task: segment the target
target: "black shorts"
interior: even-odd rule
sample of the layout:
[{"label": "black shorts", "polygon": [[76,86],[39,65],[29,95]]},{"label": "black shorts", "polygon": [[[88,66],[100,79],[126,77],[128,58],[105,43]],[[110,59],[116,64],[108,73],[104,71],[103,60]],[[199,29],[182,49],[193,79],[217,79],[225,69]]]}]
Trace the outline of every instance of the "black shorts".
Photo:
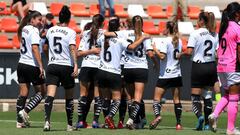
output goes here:
[{"label": "black shorts", "polygon": [[97,76],[98,68],[84,67],[83,66],[80,70],[79,76],[78,77],[79,81],[84,82],[96,82],[97,80]]},{"label": "black shorts", "polygon": [[197,88],[210,87],[214,86],[215,83],[217,79],[217,71],[216,64],[215,62],[203,63],[197,63],[193,62],[192,64],[191,81],[191,87],[193,88]]},{"label": "black shorts", "polygon": [[51,65],[48,65],[46,73],[46,84],[49,85],[54,85],[59,86],[61,82],[61,85],[66,89],[70,89],[74,87],[75,83],[74,76],[73,78],[71,74],[73,73],[74,68],[70,66],[59,65],[53,64],[49,64]]},{"label": "black shorts", "polygon": [[165,89],[171,88],[182,87],[182,77],[175,77],[177,78],[162,79],[158,79],[156,86],[157,87],[159,87]]},{"label": "black shorts", "polygon": [[45,80],[39,77],[40,73],[40,71],[39,67],[35,67],[30,65],[19,63],[17,67],[17,72],[18,82],[21,83],[32,83],[34,85],[39,85],[44,84]]},{"label": "black shorts", "polygon": [[116,74],[101,70],[99,70],[98,73],[97,77],[98,79],[98,84],[100,88],[108,88],[114,90],[120,90],[122,86],[122,81],[121,76],[120,74]]},{"label": "black shorts", "polygon": [[139,82],[146,83],[148,79],[148,69],[134,68],[132,69],[124,69],[123,71],[124,79],[126,83],[130,83]]}]

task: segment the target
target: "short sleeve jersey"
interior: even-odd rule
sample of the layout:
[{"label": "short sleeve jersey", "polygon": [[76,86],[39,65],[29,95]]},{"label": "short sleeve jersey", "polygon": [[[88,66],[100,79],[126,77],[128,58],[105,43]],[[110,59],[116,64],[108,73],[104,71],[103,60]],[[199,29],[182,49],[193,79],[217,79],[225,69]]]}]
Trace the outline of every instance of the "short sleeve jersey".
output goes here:
[{"label": "short sleeve jersey", "polygon": [[194,49],[192,57],[192,61],[196,62],[197,63],[203,63],[214,62],[216,59],[216,50],[218,43],[218,41],[216,37],[212,36],[212,34],[205,28],[199,28],[191,33],[189,38],[187,47],[189,48],[193,48]]},{"label": "short sleeve jersey", "polygon": [[20,56],[19,63],[21,63],[37,67],[39,66],[33,54],[32,49],[32,45],[38,45],[39,47],[40,41],[39,30],[35,27],[31,25],[26,25],[22,30],[21,46],[20,49]]},{"label": "short sleeve jersey", "polygon": [[[146,39],[136,48],[133,51],[127,50],[124,52],[124,68],[139,68],[148,69],[148,66],[146,57],[146,53],[148,50],[152,50],[151,39]],[[134,30],[126,30],[122,31],[118,31],[117,34],[119,38],[123,38],[122,37],[127,40],[130,44],[134,42],[135,41],[135,37]]]},{"label": "short sleeve jersey", "polygon": [[177,59],[177,54],[182,52],[182,42],[183,41],[179,40],[179,43],[177,47],[174,47],[173,43],[172,45],[172,37],[168,37],[163,41],[165,42],[160,43],[156,43],[157,49],[162,53],[166,54],[165,59],[161,60],[160,61],[160,69],[159,78],[163,78],[166,79],[180,77],[181,75],[181,71],[180,66],[179,59]]},{"label": "short sleeve jersey", "polygon": [[55,27],[51,27],[48,31],[46,37],[48,41],[49,47],[49,60],[48,64],[53,64],[69,66],[73,66],[73,59],[71,55],[70,49],[70,45],[76,45],[76,32],[68,27],[54,26]]},{"label": "short sleeve jersey", "polygon": [[[104,35],[104,31],[101,29],[99,29],[98,36],[96,40],[96,44],[94,45],[90,45],[90,37],[91,35],[90,30],[84,31],[83,34],[78,50],[80,51],[84,51],[89,50],[93,47],[101,47],[101,42],[103,41],[99,38]],[[87,67],[98,68],[100,63],[100,57],[98,55],[92,54],[88,54],[90,55],[84,56],[81,67]]]},{"label": "short sleeve jersey", "polygon": [[217,71],[220,72],[240,72],[240,71],[237,65],[239,65],[237,61],[237,45],[240,44],[240,25],[233,21],[229,21],[228,26],[228,27],[226,30],[226,31],[220,40],[220,44],[218,49],[217,52],[218,56],[218,60]]},{"label": "short sleeve jersey", "polygon": [[[122,52],[128,47],[129,43],[125,39],[115,38],[110,38],[109,42],[109,46],[108,48],[104,48],[104,41],[102,42],[101,48],[100,59],[100,64],[99,69],[102,70],[116,74],[119,74],[120,76],[121,71],[120,62],[121,64]],[[102,39],[104,40],[104,38]]]}]

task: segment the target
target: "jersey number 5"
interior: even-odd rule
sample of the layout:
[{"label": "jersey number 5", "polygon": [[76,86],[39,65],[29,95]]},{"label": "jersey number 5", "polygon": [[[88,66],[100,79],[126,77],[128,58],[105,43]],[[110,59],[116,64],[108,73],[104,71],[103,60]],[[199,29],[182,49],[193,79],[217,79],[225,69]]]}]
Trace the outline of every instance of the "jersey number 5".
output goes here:
[{"label": "jersey number 5", "polygon": [[54,37],[54,41],[53,46],[55,47],[54,52],[58,54],[60,54],[62,51],[62,46],[60,42],[58,41],[62,39],[61,37]]}]

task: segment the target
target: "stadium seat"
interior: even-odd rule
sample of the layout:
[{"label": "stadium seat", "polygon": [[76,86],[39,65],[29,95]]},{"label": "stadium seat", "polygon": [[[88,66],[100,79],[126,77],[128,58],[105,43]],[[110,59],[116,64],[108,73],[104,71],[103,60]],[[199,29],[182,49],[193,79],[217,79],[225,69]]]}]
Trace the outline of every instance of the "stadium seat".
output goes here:
[{"label": "stadium seat", "polygon": [[159,25],[159,33],[163,33],[163,32],[166,28],[166,22],[164,22],[160,21],[158,27]]},{"label": "stadium seat", "polygon": [[0,37],[0,41],[1,41],[0,45],[0,49],[12,49],[13,47],[13,46],[8,40],[8,39],[7,35],[5,35],[1,34]]},{"label": "stadium seat", "polygon": [[182,50],[184,53],[187,49],[188,39],[185,37],[183,37],[181,38],[182,42]]},{"label": "stadium seat", "polygon": [[210,12],[214,13],[216,19],[221,19],[221,14],[220,10],[218,6],[205,6],[204,11],[206,12]]},{"label": "stadium seat", "polygon": [[198,18],[200,11],[200,7],[198,6],[188,6],[188,15],[190,18],[191,19],[198,19]]},{"label": "stadium seat", "polygon": [[15,49],[19,49],[20,47],[20,43],[18,39],[18,36],[16,35],[14,35],[12,40],[12,44]]},{"label": "stadium seat", "polygon": [[61,11],[62,6],[63,8],[64,3],[60,2],[54,2],[50,4],[50,11],[54,16],[58,16],[60,11]]},{"label": "stadium seat", "polygon": [[1,22],[1,30],[4,32],[17,32],[18,27],[17,20],[14,18],[3,18]]},{"label": "stadium seat", "polygon": [[220,29],[220,26],[221,22],[220,21],[216,21],[216,32],[218,33]]},{"label": "stadium seat", "polygon": [[173,14],[173,8],[170,4],[169,7],[168,5],[166,10],[167,14],[167,17],[171,17]]},{"label": "stadium seat", "polygon": [[114,5],[115,13],[115,14],[119,16],[120,17],[128,17],[128,13],[124,11],[124,5],[120,4],[116,4]]},{"label": "stadium seat", "polygon": [[48,12],[46,4],[43,2],[33,2],[33,10],[39,11],[42,15],[46,15]]},{"label": "stadium seat", "polygon": [[147,18],[148,16],[145,12],[142,5],[138,4],[129,4],[128,7],[128,14],[131,18],[132,17],[136,15],[139,15],[144,18]]},{"label": "stadium seat", "polygon": [[80,29],[84,30],[85,25],[90,22],[92,22],[92,20],[81,20],[80,27]]},{"label": "stadium seat", "polygon": [[81,40],[80,37],[81,39],[80,35],[78,33],[76,36],[76,47],[77,51],[80,43],[80,41]]},{"label": "stadium seat", "polygon": [[153,18],[167,18],[167,15],[164,11],[163,13],[162,6],[160,5],[150,5],[147,7],[147,11],[148,15],[152,17]]},{"label": "stadium seat", "polygon": [[56,19],[52,19],[52,21],[50,21],[54,24],[52,25],[55,25],[57,24],[57,20]]},{"label": "stadium seat", "polygon": [[78,33],[82,32],[81,31],[81,30],[77,25],[75,20],[73,19],[71,19],[69,23],[69,28],[70,28],[77,32]]},{"label": "stadium seat", "polygon": [[106,30],[108,29],[108,25],[109,21],[108,20],[104,20],[103,26],[104,24],[103,29]]},{"label": "stadium seat", "polygon": [[157,35],[159,34],[159,30],[156,28],[155,27],[153,22],[151,21],[144,21],[143,24],[143,30],[145,33]]},{"label": "stadium seat", "polygon": [[8,9],[7,11],[7,6],[6,2],[2,1],[0,3],[0,15],[10,15],[11,13]]},{"label": "stadium seat", "polygon": [[99,8],[98,4],[91,4],[89,8],[89,14],[92,16],[96,14],[99,14]]},{"label": "stadium seat", "polygon": [[178,22],[178,30],[180,34],[185,35],[190,35],[192,31],[193,33],[194,30],[193,23],[191,22]]},{"label": "stadium seat", "polygon": [[86,8],[85,4],[81,3],[71,3],[70,5],[70,9],[73,15],[76,16],[89,17],[90,16],[89,12],[86,11]]}]

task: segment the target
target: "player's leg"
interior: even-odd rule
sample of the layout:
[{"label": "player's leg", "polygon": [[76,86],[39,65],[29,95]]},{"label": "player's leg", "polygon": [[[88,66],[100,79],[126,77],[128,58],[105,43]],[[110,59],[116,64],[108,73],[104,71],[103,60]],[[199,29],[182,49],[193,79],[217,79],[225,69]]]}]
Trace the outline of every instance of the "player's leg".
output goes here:
[{"label": "player's leg", "polygon": [[161,121],[162,120],[161,113],[161,109],[162,107],[161,102],[160,102],[165,93],[165,89],[164,89],[160,87],[156,86],[155,89],[153,103],[153,110],[155,117],[155,119],[150,123],[149,128],[151,129],[155,129]]},{"label": "player's leg", "polygon": [[173,87],[172,91],[174,106],[175,115],[176,119],[176,130],[181,130],[182,128],[181,122],[182,110],[182,105],[180,99],[180,88],[178,87],[174,88]]}]

